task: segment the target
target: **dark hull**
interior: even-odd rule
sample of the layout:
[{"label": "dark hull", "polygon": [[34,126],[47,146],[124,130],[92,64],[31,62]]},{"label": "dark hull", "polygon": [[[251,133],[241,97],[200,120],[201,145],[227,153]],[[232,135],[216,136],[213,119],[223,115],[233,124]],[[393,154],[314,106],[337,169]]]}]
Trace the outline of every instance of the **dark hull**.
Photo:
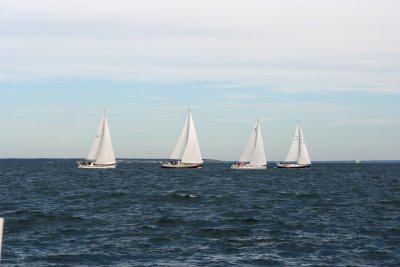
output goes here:
[{"label": "dark hull", "polygon": [[167,162],[169,163],[160,163],[160,166],[163,168],[187,168],[185,169],[192,168],[200,168],[204,165],[201,163],[196,164],[192,163],[184,163],[174,164]]},{"label": "dark hull", "polygon": [[302,165],[294,164],[286,164],[278,163],[277,166],[277,168],[298,168],[296,169],[301,168],[310,168],[311,166],[311,164],[307,164],[306,166],[306,164]]}]

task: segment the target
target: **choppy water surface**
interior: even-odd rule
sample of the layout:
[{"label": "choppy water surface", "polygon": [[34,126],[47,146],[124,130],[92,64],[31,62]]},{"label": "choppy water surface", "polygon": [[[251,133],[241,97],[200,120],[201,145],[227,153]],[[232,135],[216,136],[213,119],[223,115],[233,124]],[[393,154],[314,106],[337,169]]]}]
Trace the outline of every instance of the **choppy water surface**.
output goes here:
[{"label": "choppy water surface", "polygon": [[0,160],[0,216],[5,218],[2,266],[74,266],[78,265],[157,266],[343,266],[400,266],[400,164],[314,164],[311,169],[295,170],[270,168],[266,170],[229,170],[230,165],[223,163],[206,164],[203,169],[187,170],[160,169],[157,163],[124,161],[114,170],[88,170],[76,168],[75,160]]}]

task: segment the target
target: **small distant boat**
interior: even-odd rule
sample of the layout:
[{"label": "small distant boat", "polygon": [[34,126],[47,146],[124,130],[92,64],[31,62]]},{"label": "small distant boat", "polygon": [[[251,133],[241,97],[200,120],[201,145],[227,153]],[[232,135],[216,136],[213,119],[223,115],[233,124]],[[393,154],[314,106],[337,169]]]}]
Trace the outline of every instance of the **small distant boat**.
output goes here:
[{"label": "small distant boat", "polygon": [[311,166],[311,163],[306,145],[303,133],[299,123],[298,123],[292,143],[287,156],[284,162],[281,162],[277,163],[277,167],[280,168],[307,168]]},{"label": "small distant boat", "polygon": [[116,168],[116,162],[108,124],[105,111],[103,112],[97,133],[94,140],[91,148],[87,158],[85,161],[78,161],[78,168],[98,168],[96,169],[103,168],[101,169],[110,168]]},{"label": "small distant boat", "polygon": [[161,168],[199,168],[203,166],[203,162],[198,141],[194,124],[190,110],[189,111],[185,123],[177,143],[173,151],[170,156],[170,160],[160,162]]},{"label": "small distant boat", "polygon": [[267,165],[262,136],[261,133],[259,120],[257,120],[254,128],[251,133],[250,137],[240,157],[238,162],[234,163],[231,167],[231,169],[266,169]]}]

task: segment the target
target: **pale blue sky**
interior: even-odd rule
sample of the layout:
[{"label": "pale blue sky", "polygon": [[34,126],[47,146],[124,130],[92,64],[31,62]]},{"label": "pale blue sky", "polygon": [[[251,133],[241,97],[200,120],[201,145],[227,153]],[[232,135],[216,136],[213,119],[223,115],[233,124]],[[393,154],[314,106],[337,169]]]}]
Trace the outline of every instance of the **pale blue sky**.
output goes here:
[{"label": "pale blue sky", "polygon": [[226,0],[214,1],[157,1],[52,1],[48,0],[30,1],[0,1],[0,157],[86,157],[97,128],[102,109],[106,107],[115,150],[117,157],[168,157],[178,137],[188,109],[192,109],[203,157],[230,160],[237,160],[256,119],[260,119],[268,160],[280,160],[286,156],[298,119],[301,123],[312,160],[381,159],[400,159],[400,18],[397,13],[400,8],[399,1],[291,1]]}]

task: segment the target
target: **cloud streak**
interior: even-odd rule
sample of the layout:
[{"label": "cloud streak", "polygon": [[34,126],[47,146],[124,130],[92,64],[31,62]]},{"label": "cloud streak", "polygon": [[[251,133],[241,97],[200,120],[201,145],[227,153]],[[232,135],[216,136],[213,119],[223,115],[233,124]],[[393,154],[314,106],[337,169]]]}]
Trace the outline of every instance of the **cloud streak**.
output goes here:
[{"label": "cloud streak", "polygon": [[361,126],[365,126],[384,125],[395,125],[400,124],[400,120],[387,119],[377,118],[362,118],[360,119],[349,120],[343,121],[339,121],[334,124],[337,125],[346,125]]}]

